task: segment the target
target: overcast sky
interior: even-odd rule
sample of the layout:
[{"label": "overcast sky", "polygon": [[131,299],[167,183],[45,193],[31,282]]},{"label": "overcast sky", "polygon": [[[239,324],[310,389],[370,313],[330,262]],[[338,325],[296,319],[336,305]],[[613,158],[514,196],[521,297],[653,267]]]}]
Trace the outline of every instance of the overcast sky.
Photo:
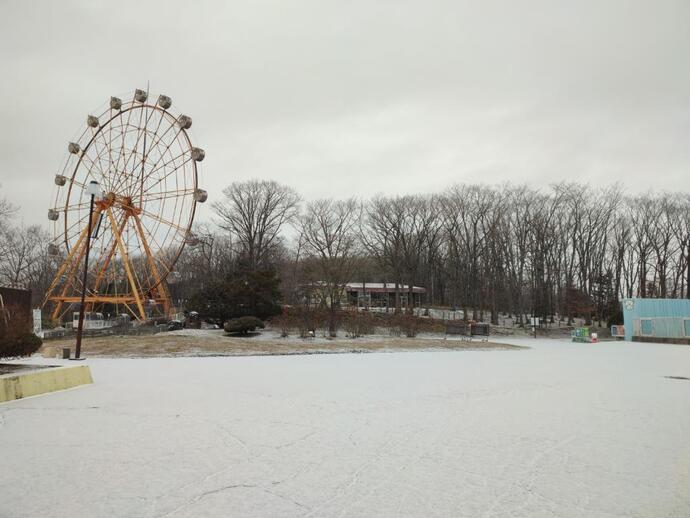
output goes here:
[{"label": "overcast sky", "polygon": [[[400,194],[437,191],[454,182],[527,182],[537,186],[566,179],[601,185],[622,181],[628,191],[690,189],[690,1],[669,1],[421,1],[168,1],[38,2],[2,0],[0,10],[0,195],[14,200],[25,223],[45,223],[53,191],[53,178],[65,156],[67,142],[83,129],[85,117],[113,96],[144,87],[173,97],[173,110],[193,116],[193,141],[208,152],[202,168],[202,183],[213,199],[233,180],[268,177],[293,186],[306,198],[364,196],[379,192]],[[211,219],[208,205],[200,213],[201,219]]]}]

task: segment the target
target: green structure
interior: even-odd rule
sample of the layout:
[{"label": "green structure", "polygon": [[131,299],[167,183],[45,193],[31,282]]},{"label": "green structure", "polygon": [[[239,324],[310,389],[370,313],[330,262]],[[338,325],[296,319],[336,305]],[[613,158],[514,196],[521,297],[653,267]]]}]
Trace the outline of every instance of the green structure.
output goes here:
[{"label": "green structure", "polygon": [[597,338],[593,338],[590,332],[590,327],[579,327],[574,329],[571,333],[571,337],[573,342],[587,343],[594,343],[598,341]]}]

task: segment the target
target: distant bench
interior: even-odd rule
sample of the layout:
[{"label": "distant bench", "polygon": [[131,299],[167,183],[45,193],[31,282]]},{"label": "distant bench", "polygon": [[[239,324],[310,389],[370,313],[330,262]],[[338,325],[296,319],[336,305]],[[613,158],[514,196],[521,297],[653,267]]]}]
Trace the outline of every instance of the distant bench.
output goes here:
[{"label": "distant bench", "polygon": [[459,336],[464,340],[470,340],[474,337],[481,337],[483,341],[488,341],[490,333],[490,325],[486,323],[471,323],[450,321],[445,323],[445,334]]}]

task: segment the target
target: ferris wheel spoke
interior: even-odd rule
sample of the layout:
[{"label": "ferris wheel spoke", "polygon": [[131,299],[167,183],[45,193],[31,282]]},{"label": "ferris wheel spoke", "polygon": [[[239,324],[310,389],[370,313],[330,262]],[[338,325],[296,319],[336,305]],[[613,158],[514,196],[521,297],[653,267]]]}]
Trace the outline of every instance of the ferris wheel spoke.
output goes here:
[{"label": "ferris wheel spoke", "polygon": [[143,202],[150,201],[154,201],[166,199],[171,199],[179,197],[189,196],[195,192],[195,189],[191,188],[186,189],[154,192],[149,194],[145,194],[140,198]]},{"label": "ferris wheel spoke", "polygon": [[[144,157],[143,153],[138,153],[136,147],[129,147],[125,146],[125,153],[128,157],[128,158],[120,173],[119,172],[120,177],[117,183],[114,187],[114,190],[119,190],[130,191],[133,186],[141,176],[140,172],[137,172],[136,168],[132,168],[132,172],[128,172],[128,163],[132,156],[136,160],[138,156]],[[146,128],[143,134],[146,136],[151,136],[151,138],[155,138],[155,133]],[[132,133],[137,130],[133,126],[133,129],[127,131]]]},{"label": "ferris wheel spoke", "polygon": [[[184,148],[181,154],[169,159],[162,164],[159,163],[163,160],[166,155],[172,156],[170,149],[174,143],[178,141],[176,137],[175,139],[168,143],[161,153],[160,153],[158,159],[152,165],[146,174],[146,179],[150,178],[153,174],[162,168],[164,169],[166,167],[171,163],[173,163],[187,153],[191,153],[191,149]],[[175,136],[179,135],[179,130]]]},{"label": "ferris wheel spoke", "polygon": [[184,170],[184,165],[178,162],[184,157],[186,150],[183,150],[182,154],[175,157],[168,146],[164,152],[166,154],[160,157],[166,160],[154,169],[150,170],[147,176],[147,183],[145,191],[142,194],[142,198],[146,194],[163,191],[167,191],[169,187],[167,179],[168,175],[177,171]]},{"label": "ferris wheel spoke", "polygon": [[[143,137],[144,135],[143,145],[143,149],[141,153],[141,160],[132,168],[140,172],[134,176],[132,181],[129,186],[129,191],[133,197],[136,190],[138,182],[141,186],[139,190],[143,192],[143,185],[145,180],[144,171],[146,162],[150,153],[153,148],[152,142],[148,142],[149,146],[147,150],[147,136],[149,132],[148,126],[152,116],[158,112],[156,110],[152,110],[151,116],[147,117],[146,124],[145,122]],[[162,120],[162,115],[158,113],[158,124],[155,131],[153,131],[153,137],[154,139]]]},{"label": "ferris wheel spoke", "polygon": [[156,162],[154,162],[151,168],[155,168],[160,160],[170,148],[174,142],[176,142],[181,131],[182,131],[182,127],[178,125],[176,119],[173,118],[168,127],[159,137],[156,141],[152,143],[149,153],[154,149],[157,149],[159,145],[167,135],[169,131],[173,128],[177,128],[177,130],[173,136],[171,137],[170,141],[161,153],[159,157]]},{"label": "ferris wheel spoke", "polygon": [[165,131],[161,133],[156,141],[152,143],[152,149],[160,144],[167,135],[170,130],[174,128],[178,128],[177,129],[176,133],[171,137],[170,141],[171,143],[177,140],[179,134],[183,129],[177,125],[177,120],[173,118],[167,122],[171,122]]},{"label": "ferris wheel spoke", "polygon": [[[120,169],[117,165],[118,169],[113,169],[114,182],[112,182],[111,191],[114,192],[120,192],[124,186],[131,182],[134,177],[139,176],[134,172],[129,172],[125,169]],[[134,151],[131,147],[125,146],[125,153],[129,155]]]},{"label": "ferris wheel spoke", "polygon": [[[109,168],[108,166],[109,171],[113,171],[113,165],[112,142],[112,136],[113,124],[109,123],[108,126],[108,140],[107,144],[109,159]],[[117,116],[112,115],[114,109],[111,104],[110,108],[109,113],[110,114],[109,121],[113,121]]]},{"label": "ferris wheel spoke", "polygon": [[[136,153],[135,160],[139,160],[131,169],[139,171],[136,177],[137,181],[141,181],[144,176],[144,168],[149,155],[154,148],[151,140],[155,140],[159,128],[162,120],[163,116],[157,109],[153,108],[150,114],[147,115],[146,121],[142,129],[142,134],[144,138],[143,143],[143,148],[141,153]],[[152,130],[149,125],[154,115],[158,115],[158,123],[156,129]],[[135,181],[130,187],[133,192],[136,185]],[[152,139],[147,141],[148,136]]]},{"label": "ferris wheel spoke", "polygon": [[[174,203],[171,214],[172,213],[174,218],[181,217],[181,213],[178,217],[178,210],[177,210],[180,199],[178,196],[174,198],[164,199],[161,203],[161,210],[165,210],[166,203],[169,203],[174,200]],[[175,188],[179,188],[177,175],[173,176],[175,183]],[[163,184],[167,186],[168,182],[166,178]],[[167,240],[168,236],[170,233],[170,228],[165,238]]]},{"label": "ferris wheel spoke", "polygon": [[[92,128],[92,137],[91,141],[96,154],[96,158],[97,162],[95,162],[101,174],[102,181],[107,182],[109,179],[104,170],[101,161],[102,163],[103,156],[107,150],[102,145],[100,150],[99,148],[99,138],[98,138],[101,133],[101,128],[99,127],[98,129]],[[84,154],[86,154],[88,150],[84,150]],[[92,149],[90,147],[86,149]],[[106,166],[106,171],[108,168]]]},{"label": "ferris wheel spoke", "polygon": [[[139,169],[139,174],[137,177],[137,181],[139,184],[139,189],[140,195],[143,194],[144,183],[145,179],[144,175],[144,171],[147,158],[151,151],[151,147],[147,150],[147,146],[148,125],[151,118],[147,118],[144,134],[143,149],[141,155],[141,161],[136,164],[136,169]],[[132,196],[136,192],[137,188],[136,181],[131,188]],[[163,116],[159,116],[159,124],[160,126],[161,117]],[[156,113],[155,109],[152,113]],[[149,141],[149,147],[151,144]]]},{"label": "ferris wheel spoke", "polygon": [[78,180],[71,178],[67,178],[68,181],[77,186],[83,189],[85,189],[86,185],[83,183],[78,181]]},{"label": "ferris wheel spoke", "polygon": [[[109,188],[111,179],[109,173],[112,160],[111,155],[111,149],[108,143],[105,139],[105,135],[104,126],[99,126],[98,129],[89,126],[90,133],[91,137],[82,154],[82,158],[86,157],[92,165],[96,167],[100,173],[100,179],[105,188]],[[110,117],[107,123],[109,131],[112,126],[113,117]],[[95,177],[95,172],[94,168],[89,168],[89,172]],[[90,155],[91,149],[95,154],[95,158]]]},{"label": "ferris wheel spoke", "polygon": [[[191,150],[185,150],[179,155],[158,167],[157,170],[160,170],[161,168],[171,164],[176,160],[181,158],[187,154],[191,155],[183,161],[170,171],[166,173],[161,177],[157,179],[154,183],[149,186],[146,192],[152,188],[159,184],[165,179],[175,172],[188,163],[193,160],[191,154]],[[154,171],[150,171],[149,176],[150,176]]]},{"label": "ferris wheel spoke", "polygon": [[143,197],[145,190],[145,183],[151,175],[146,173],[145,165],[149,163],[151,154],[155,150],[158,154],[158,156],[149,168],[150,171],[155,168],[168,151],[172,142],[176,141],[179,131],[174,134],[169,142],[161,152],[160,147],[162,140],[176,124],[176,119],[172,118],[172,120],[168,119],[169,115],[167,112],[162,112],[159,118],[156,130],[156,134],[160,132],[160,127],[164,119],[169,123],[167,129],[159,135],[157,140],[155,134],[147,153],[142,160],[140,198]]},{"label": "ferris wheel spoke", "polygon": [[[89,177],[96,179],[96,175],[94,173],[93,169],[97,167],[102,174],[102,169],[100,165],[96,163],[93,157],[92,157],[85,151],[80,158],[81,162],[84,162],[84,159],[87,159],[89,163],[92,167],[88,169],[85,179]],[[76,168],[79,168],[80,163],[78,161]],[[85,183],[80,185],[84,188]]]},{"label": "ferris wheel spoke", "polygon": [[[79,217],[77,218],[74,223],[73,223],[68,227],[65,229],[65,233],[67,233],[78,227],[82,226],[83,225],[85,220],[88,221],[88,213],[86,213]],[[83,229],[79,228],[78,228],[79,233]]]},{"label": "ferris wheel spoke", "polygon": [[[159,133],[161,124],[165,118],[164,112],[159,114],[158,120],[158,124],[156,125],[156,129],[152,132],[154,139]],[[150,152],[157,146],[160,139],[159,137],[159,141],[154,141],[150,143],[149,151],[143,156],[143,160],[145,163],[148,159]],[[160,137],[164,136],[167,130]]]},{"label": "ferris wheel spoke", "polygon": [[[155,234],[155,228],[153,233],[151,231],[145,221],[144,218],[140,218],[139,221],[149,237],[155,245],[159,251],[163,251],[165,249],[164,248],[160,243],[158,239]],[[165,243],[165,240],[162,241]]]},{"label": "ferris wheel spoke", "polygon": [[[162,251],[160,246],[150,234],[147,240],[146,235],[147,231],[144,226],[140,218],[134,216],[135,223],[138,231],[138,235],[141,244],[144,250],[149,269],[148,273],[152,289],[161,290],[165,289],[161,284],[170,271],[169,267],[160,260],[151,248],[152,244],[158,247],[157,250]],[[162,276],[158,266],[163,266],[164,271]],[[151,277],[153,277],[153,283],[151,283]]]},{"label": "ferris wheel spoke", "polygon": [[78,203],[73,205],[69,205],[63,208],[55,209],[53,209],[57,211],[60,212],[68,213],[66,212],[72,212],[80,210],[85,210],[89,209],[90,206],[90,202],[85,202],[81,203]]},{"label": "ferris wheel spoke", "polygon": [[154,254],[154,258],[165,270],[167,276],[172,270],[172,266],[161,257],[160,256],[164,254],[166,249],[161,246],[154,234],[150,231],[148,227],[144,221],[140,219],[141,226],[144,232],[148,237],[150,241],[154,244],[159,252],[159,254]]},{"label": "ferris wheel spoke", "polygon": [[[146,130],[151,116],[155,113],[155,109],[150,110],[147,104],[140,111],[139,116],[139,120],[137,128],[137,138],[132,150],[126,158],[124,168],[126,171],[129,167],[130,161],[135,156],[135,165],[132,166],[132,170],[136,168],[136,157],[139,147],[139,143],[141,142],[142,134],[146,139]],[[142,126],[142,119],[145,120]],[[147,114],[143,114],[145,110]]]},{"label": "ferris wheel spoke", "polygon": [[[177,141],[182,127],[177,125],[177,119],[170,116],[167,112],[163,112],[158,123],[162,123],[164,117],[169,123],[165,131],[160,134],[158,138],[154,137],[153,142],[146,154],[145,164],[148,165],[148,170],[142,170],[142,177],[141,181],[142,187],[139,197],[143,198],[143,195],[151,189],[150,180],[157,171],[166,167],[171,163],[175,162],[178,157],[172,157],[170,149]],[[177,131],[161,150],[164,136],[168,134],[172,128],[177,128]],[[159,155],[151,161],[150,157],[154,151]],[[161,160],[165,162],[160,166]]]},{"label": "ferris wheel spoke", "polygon": [[180,226],[166,219],[159,215],[157,215],[145,210],[142,210],[142,214],[143,214],[150,218],[168,226],[169,227],[176,230],[184,235],[188,234],[187,233],[187,229]]},{"label": "ferris wheel spoke", "polygon": [[126,185],[133,175],[132,173],[128,173],[125,171],[121,171],[118,175],[117,183],[112,187],[111,192],[124,192],[123,186]]},{"label": "ferris wheel spoke", "polygon": [[121,143],[120,148],[115,166],[115,170],[120,170],[120,163],[123,158],[125,154],[125,148],[126,138],[131,119],[132,113],[135,108],[131,107],[127,111],[127,122],[123,125],[123,112],[121,111],[119,116],[120,122],[120,129]]},{"label": "ferris wheel spoke", "polygon": [[131,158],[137,154],[139,142],[141,138],[141,127],[142,119],[144,115],[144,108],[139,110],[139,118],[138,122],[135,127],[136,135],[136,140],[133,146],[129,152],[124,159],[123,172],[129,170],[129,165]]},{"label": "ferris wheel spoke", "polygon": [[[95,265],[98,271],[95,278],[94,287],[94,291],[98,291],[103,278],[106,277],[113,258],[116,256],[117,244],[115,236],[115,232],[110,232],[108,240],[103,240],[101,244],[101,251],[100,256]],[[121,233],[126,221],[128,215],[124,214],[121,220],[117,222]]]},{"label": "ferris wheel spoke", "polygon": [[[101,138],[103,146],[107,149],[108,153],[107,162],[108,160],[107,175],[107,181],[106,190],[111,193],[114,189],[114,186],[118,179],[117,176],[117,165],[114,156],[113,129],[115,129],[124,142],[124,134],[122,131],[122,116],[120,111],[118,114],[112,115],[113,109],[112,107],[111,110],[110,122],[108,125],[108,135],[107,140],[103,133],[101,133]],[[119,144],[116,139],[115,146]]]}]

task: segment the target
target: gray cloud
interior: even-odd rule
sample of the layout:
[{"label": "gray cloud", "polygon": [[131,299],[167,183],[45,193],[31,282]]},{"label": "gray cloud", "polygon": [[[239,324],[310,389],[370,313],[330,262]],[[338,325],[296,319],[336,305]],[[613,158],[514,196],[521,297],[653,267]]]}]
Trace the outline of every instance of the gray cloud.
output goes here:
[{"label": "gray cloud", "polygon": [[527,182],[537,185],[571,179],[599,185],[620,181],[631,191],[686,188],[690,161],[690,3],[685,1],[365,2],[256,2],[22,2],[0,2],[0,58],[4,74],[0,86],[0,178],[3,194],[22,206],[21,215],[27,223],[42,223],[51,198],[52,178],[64,157],[66,144],[82,127],[85,116],[112,96],[151,84],[152,92],[171,95],[175,109],[194,116],[194,141],[207,150],[202,180],[212,197],[231,181],[255,177],[276,179],[296,187],[306,198],[436,191],[453,182]]}]

